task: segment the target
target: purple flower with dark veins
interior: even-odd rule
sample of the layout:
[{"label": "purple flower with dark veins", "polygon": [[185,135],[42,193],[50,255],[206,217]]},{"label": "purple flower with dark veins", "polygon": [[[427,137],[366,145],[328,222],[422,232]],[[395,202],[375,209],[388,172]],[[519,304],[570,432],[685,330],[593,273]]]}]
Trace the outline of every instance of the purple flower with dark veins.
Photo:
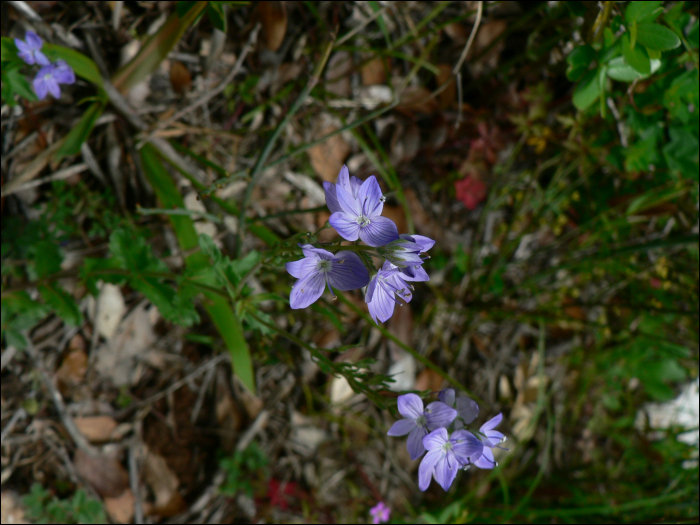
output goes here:
[{"label": "purple flower with dark veins", "polygon": [[337,203],[333,200],[332,192],[327,188],[326,197],[329,208],[333,212],[329,219],[330,223],[345,240],[354,241],[359,238],[368,245],[374,247],[383,246],[398,238],[398,231],[394,222],[388,218],[381,216],[385,200],[375,176],[371,176],[367,179],[357,189],[355,180],[344,185],[339,174],[339,183],[335,185],[335,195]]},{"label": "purple flower with dark veins", "polygon": [[350,177],[349,175],[349,171],[346,165],[343,165],[338,174],[337,185],[329,182],[323,182],[327,205],[331,213],[342,212],[343,210],[338,201],[337,194],[337,186],[343,187],[355,200],[362,184],[361,180],[354,176]]},{"label": "purple flower with dark veins", "polygon": [[56,99],[60,98],[61,92],[59,84],[73,84],[75,81],[75,75],[73,70],[64,60],[59,60],[55,63],[47,65],[41,68],[33,81],[33,86],[39,100],[44,99],[49,92]]},{"label": "purple flower with dark veins", "polygon": [[385,261],[381,269],[374,276],[370,282],[367,290],[365,299],[368,304],[370,314],[377,324],[380,322],[386,322],[393,314],[395,302],[401,305],[400,299],[408,303],[412,298],[412,293],[413,287],[405,281],[414,280],[403,274],[399,270],[396,266],[392,265],[389,261]]},{"label": "purple flower with dark veins", "polygon": [[419,467],[419,487],[421,491],[426,491],[433,476],[446,492],[454,480],[458,471],[469,462],[469,457],[475,454],[480,446],[474,436],[466,430],[456,430],[450,436],[445,428],[438,428],[423,438],[424,447],[428,450]]},{"label": "purple flower with dark veins", "polygon": [[32,31],[27,31],[25,35],[25,42],[15,37],[14,41],[18,50],[18,56],[26,63],[30,65],[37,64],[41,66],[48,66],[50,63],[46,56],[40,51],[43,45],[43,41],[37,34]]},{"label": "purple flower with dark veins", "polygon": [[399,268],[402,273],[409,277],[414,281],[428,281],[429,278],[422,266],[424,260],[429,257],[421,254],[427,251],[434,246],[435,241],[424,236],[416,235],[401,234],[398,239],[391,242],[378,250],[381,255],[395,266]]},{"label": "purple flower with dark veins", "polygon": [[407,449],[413,461],[422,455],[425,450],[423,439],[429,432],[437,428],[449,425],[457,415],[457,411],[438,401],[430,403],[424,410],[422,400],[418,395],[410,393],[398,397],[397,404],[399,412],[405,418],[395,422],[387,433],[391,436],[401,436],[409,434],[407,441]]},{"label": "purple flower with dark veins", "polygon": [[482,469],[490,469],[498,466],[491,449],[494,448],[503,448],[498,445],[507,439],[500,431],[493,430],[502,420],[502,413],[499,414],[485,423],[480,427],[478,445],[475,452],[470,457],[470,463]]},{"label": "purple flower with dark veins", "polygon": [[369,272],[355,252],[343,251],[336,254],[306,244],[301,246],[305,258],[298,261],[290,262],[285,265],[286,270],[294,277],[298,279],[293,286],[290,296],[290,306],[294,309],[306,308],[320,298],[326,285],[335,299],[333,288],[343,291],[351,290],[364,287],[369,282]]},{"label": "purple flower with dark veins", "polygon": [[448,388],[441,391],[438,395],[438,399],[447,405],[456,409],[458,413],[458,417],[454,422],[455,428],[462,428],[465,424],[469,424],[479,415],[479,408],[477,403],[473,400],[465,396],[455,397],[455,390],[451,388]]}]

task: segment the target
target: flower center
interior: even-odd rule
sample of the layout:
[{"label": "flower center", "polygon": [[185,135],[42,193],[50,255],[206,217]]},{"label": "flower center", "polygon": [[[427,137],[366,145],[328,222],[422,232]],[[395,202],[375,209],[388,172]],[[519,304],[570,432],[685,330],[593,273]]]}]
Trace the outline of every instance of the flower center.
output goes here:
[{"label": "flower center", "polygon": [[331,270],[332,265],[331,261],[325,260],[320,260],[317,265],[317,270],[326,273]]},{"label": "flower center", "polygon": [[416,420],[417,424],[421,426],[426,426],[427,422],[427,421],[424,415],[420,415]]},{"label": "flower center", "polygon": [[361,215],[356,218],[356,223],[363,227],[367,226],[372,223],[371,222],[369,218],[363,215]]}]

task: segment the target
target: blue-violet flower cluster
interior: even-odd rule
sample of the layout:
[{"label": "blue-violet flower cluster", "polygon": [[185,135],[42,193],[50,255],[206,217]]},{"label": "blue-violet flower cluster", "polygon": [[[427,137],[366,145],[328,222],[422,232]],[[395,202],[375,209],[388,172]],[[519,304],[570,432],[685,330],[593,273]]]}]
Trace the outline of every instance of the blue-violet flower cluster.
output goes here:
[{"label": "blue-violet flower cluster", "polygon": [[453,482],[459,470],[466,470],[472,465],[486,470],[498,466],[491,449],[501,448],[500,443],[506,441],[506,437],[494,428],[502,421],[502,413],[496,416],[482,425],[479,430],[471,432],[463,428],[474,421],[479,411],[477,403],[468,397],[456,397],[454,389],[448,388],[440,392],[437,400],[424,408],[422,399],[416,394],[406,394],[398,397],[398,410],[404,418],[394,423],[388,432],[389,436],[402,436],[408,434],[407,449],[412,460],[419,458],[427,451],[419,467],[419,487],[421,491],[426,491],[433,477],[446,492]]},{"label": "blue-violet flower cluster", "polygon": [[400,305],[411,301],[413,288],[409,281],[428,281],[429,277],[422,265],[427,256],[423,256],[436,242],[424,236],[399,234],[396,224],[390,219],[381,215],[385,200],[375,176],[371,176],[364,181],[349,176],[349,169],[344,165],[340,170],[336,184],[324,182],[326,202],[331,214],[329,222],[342,238],[349,241],[361,241],[375,249],[373,254],[384,259],[383,266],[370,278],[369,272],[359,256],[352,251],[343,251],[336,254],[308,245],[300,245],[306,258],[286,264],[287,271],[299,280],[294,284],[289,303],[293,309],[305,308],[320,298],[326,285],[334,298],[333,288],[345,291],[368,286],[365,299],[372,317],[376,323],[387,321],[393,314],[396,302]]},{"label": "blue-violet flower cluster", "polygon": [[60,59],[52,64],[41,50],[43,43],[42,39],[35,33],[31,31],[27,31],[24,41],[16,38],[14,41],[18,50],[18,55],[27,65],[36,65],[41,66],[37,74],[32,83],[35,93],[40,100],[44,99],[49,92],[57,100],[61,94],[60,84],[73,84],[75,81],[75,74],[73,70],[65,61]]}]

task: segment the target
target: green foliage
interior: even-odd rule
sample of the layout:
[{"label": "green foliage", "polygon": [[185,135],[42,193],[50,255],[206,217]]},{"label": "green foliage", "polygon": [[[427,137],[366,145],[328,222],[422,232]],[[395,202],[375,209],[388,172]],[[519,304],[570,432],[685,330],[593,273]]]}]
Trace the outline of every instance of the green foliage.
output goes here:
[{"label": "green foliage", "polygon": [[27,495],[23,497],[23,503],[27,511],[27,516],[33,523],[80,524],[88,524],[107,523],[106,515],[100,501],[94,499],[87,495],[85,491],[81,489],[76,491],[70,499],[60,499],[53,497],[51,493],[40,484],[34,483]]},{"label": "green foliage", "polygon": [[264,453],[254,441],[245,450],[234,452],[233,456],[224,458],[220,460],[219,465],[226,473],[226,478],[220,489],[221,493],[228,496],[235,496],[239,491],[243,491],[249,496],[253,496],[255,490],[255,486],[264,481],[267,476],[267,470],[268,460]]}]

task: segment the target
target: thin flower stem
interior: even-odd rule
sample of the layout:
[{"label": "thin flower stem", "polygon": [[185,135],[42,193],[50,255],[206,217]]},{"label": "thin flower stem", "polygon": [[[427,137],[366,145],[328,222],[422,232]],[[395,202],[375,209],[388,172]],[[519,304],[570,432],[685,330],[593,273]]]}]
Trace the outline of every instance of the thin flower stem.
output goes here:
[{"label": "thin flower stem", "polygon": [[[381,325],[376,325],[379,331],[386,337],[401,347],[424,365],[440,375],[444,379],[459,389],[467,394],[478,403],[483,405],[487,403],[477,396],[455,379],[425,357],[421,355],[415,350],[404,343]],[[338,299],[351,308],[356,313],[371,323],[375,323],[368,314],[359,308],[345,297],[343,293],[337,292]]]}]

